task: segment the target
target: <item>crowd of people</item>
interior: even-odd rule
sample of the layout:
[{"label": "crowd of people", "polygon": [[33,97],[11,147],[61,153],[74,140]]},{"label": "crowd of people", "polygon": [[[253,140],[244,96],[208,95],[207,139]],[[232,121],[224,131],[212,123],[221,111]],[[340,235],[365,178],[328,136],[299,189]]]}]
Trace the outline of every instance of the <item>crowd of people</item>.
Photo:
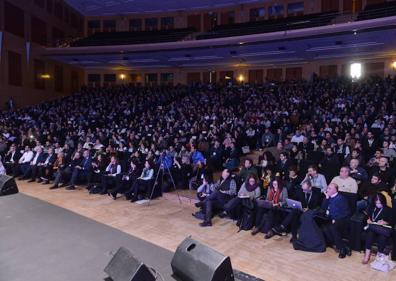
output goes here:
[{"label": "crowd of people", "polygon": [[[65,188],[72,191],[79,185],[85,185],[90,193],[107,194],[116,200],[121,195],[132,202],[147,198],[151,199],[175,188],[197,190],[197,212],[192,215],[201,221],[201,227],[211,226],[213,216],[234,218],[241,229],[251,230],[252,234],[264,233],[265,239],[291,232],[294,247],[303,249],[311,246],[303,243],[304,229],[318,225],[326,243],[335,247],[341,259],[352,253],[345,237],[351,216],[358,213],[365,216],[365,255],[362,263],[369,263],[372,245],[377,242],[379,255],[386,255],[396,216],[392,202],[395,191],[396,123],[396,78],[369,78],[356,83],[343,78],[326,80],[313,77],[310,81],[271,83],[260,85],[209,85],[148,87],[116,86],[105,88],[85,88],[71,96],[26,108],[0,112],[0,174],[8,174],[23,180],[48,184],[50,189]],[[260,154],[257,161],[245,156],[253,151]],[[213,179],[217,171],[222,171],[219,179]],[[156,182],[157,173],[163,173]]]}]

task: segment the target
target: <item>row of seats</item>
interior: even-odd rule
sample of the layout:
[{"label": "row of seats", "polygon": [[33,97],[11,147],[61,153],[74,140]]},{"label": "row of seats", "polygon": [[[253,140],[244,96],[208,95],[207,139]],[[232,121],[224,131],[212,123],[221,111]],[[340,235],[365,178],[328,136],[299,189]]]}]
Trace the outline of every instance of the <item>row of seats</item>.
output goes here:
[{"label": "row of seats", "polygon": [[394,2],[387,2],[379,4],[370,5],[366,6],[364,10],[358,15],[357,19],[358,21],[372,19],[386,17],[392,16],[396,16],[396,1],[392,1]]},{"label": "row of seats", "polygon": [[79,40],[71,43],[71,47],[96,46],[124,45],[155,43],[171,42],[180,41],[184,39],[196,30],[192,28],[186,28],[184,29],[163,30],[157,31],[149,31],[127,32],[100,32]]},{"label": "row of seats", "polygon": [[337,13],[333,12],[327,13],[313,14],[295,17],[291,17],[280,19],[268,20],[256,22],[236,23],[238,24],[216,26],[212,31],[197,36],[197,40],[216,38],[236,36],[282,31],[322,26],[330,24],[333,19],[337,16]]}]

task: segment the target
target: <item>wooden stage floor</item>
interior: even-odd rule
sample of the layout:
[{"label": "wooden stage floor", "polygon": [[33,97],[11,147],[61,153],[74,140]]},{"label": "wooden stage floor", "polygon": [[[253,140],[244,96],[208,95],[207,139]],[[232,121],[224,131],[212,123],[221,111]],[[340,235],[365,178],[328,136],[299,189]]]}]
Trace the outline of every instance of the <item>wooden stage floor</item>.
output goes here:
[{"label": "wooden stage floor", "polygon": [[338,259],[338,255],[331,249],[319,254],[302,252],[293,250],[289,242],[290,237],[275,237],[266,241],[261,233],[254,237],[248,232],[244,231],[237,233],[237,228],[231,220],[215,218],[213,227],[203,228],[198,226],[199,221],[190,215],[196,210],[190,201],[185,199],[181,205],[175,195],[151,201],[150,206],[133,204],[123,198],[114,201],[109,196],[89,195],[86,190],[68,191],[64,189],[48,190],[49,185],[44,185],[19,181],[18,185],[21,192],[25,194],[64,208],[142,239],[169,250],[174,251],[185,237],[190,235],[195,239],[202,242],[231,257],[233,267],[268,281],[325,280],[334,280],[353,281],[357,280],[384,281],[396,280],[396,271],[389,273],[376,272],[367,265],[361,265],[362,253],[353,252],[352,256],[344,259]]}]

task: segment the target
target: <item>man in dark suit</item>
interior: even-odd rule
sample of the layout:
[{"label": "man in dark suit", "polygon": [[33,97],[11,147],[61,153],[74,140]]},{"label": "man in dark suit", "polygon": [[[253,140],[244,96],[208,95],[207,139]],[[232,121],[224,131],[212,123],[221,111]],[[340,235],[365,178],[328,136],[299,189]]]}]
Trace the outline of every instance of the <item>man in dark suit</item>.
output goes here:
[{"label": "man in dark suit", "polygon": [[334,153],[332,147],[328,146],[325,151],[325,156],[323,160],[321,161],[320,166],[322,173],[325,177],[327,182],[331,182],[331,181],[334,177],[338,175],[341,165],[338,156]]},{"label": "man in dark suit", "polygon": [[367,136],[363,139],[362,144],[362,150],[365,161],[368,161],[374,154],[379,145],[378,141],[375,139],[374,135],[370,130],[367,134]]},{"label": "man in dark suit", "polygon": [[52,171],[52,168],[56,160],[56,156],[53,148],[49,148],[48,151],[48,153],[44,161],[38,168],[39,177],[38,182],[41,182],[48,183],[50,179],[49,180],[49,176],[48,172],[51,168]]},{"label": "man in dark suit", "polygon": [[[301,187],[295,191],[293,198],[297,201],[301,202],[302,207],[304,212],[308,210],[314,210],[320,207],[321,199],[322,197],[320,189],[313,187],[309,180],[302,181]],[[281,224],[273,228],[272,227],[272,232],[278,235],[282,235],[287,229],[290,225],[292,235],[291,242],[297,238],[297,232],[299,225],[300,217],[303,213],[297,209],[291,209],[283,220]]]},{"label": "man in dark suit", "polygon": [[87,181],[87,178],[89,174],[90,169],[92,169],[92,159],[90,155],[90,151],[88,150],[84,150],[83,154],[83,158],[80,163],[80,164],[75,166],[73,170],[70,182],[68,187],[65,188],[68,190],[75,190],[75,186],[78,180]]},{"label": "man in dark suit", "polygon": [[344,233],[347,228],[349,219],[351,215],[350,207],[349,207],[347,199],[342,195],[338,193],[338,186],[334,183],[330,183],[327,188],[325,195],[326,197],[322,203],[321,209],[325,211],[328,222],[323,225],[322,229],[327,241],[336,246],[337,250],[339,250],[339,258],[345,258],[346,255],[350,256],[351,252],[350,248],[345,244],[342,238],[342,234]]},{"label": "man in dark suit", "polygon": [[44,163],[46,159],[46,155],[43,151],[43,147],[39,147],[36,152],[31,162],[27,171],[24,175],[24,178],[29,178],[30,176],[30,180],[27,182],[32,182],[36,181],[36,178],[38,174],[38,167],[42,166]]},{"label": "man in dark suit", "polygon": [[279,173],[279,175],[283,180],[288,175],[288,171],[291,164],[287,154],[286,152],[281,152],[279,156],[280,159],[277,162],[275,169],[276,173]]},{"label": "man in dark suit", "polygon": [[15,177],[18,176],[18,162],[21,155],[20,154],[15,144],[11,144],[10,148],[4,159],[4,164],[7,174],[11,174]]}]

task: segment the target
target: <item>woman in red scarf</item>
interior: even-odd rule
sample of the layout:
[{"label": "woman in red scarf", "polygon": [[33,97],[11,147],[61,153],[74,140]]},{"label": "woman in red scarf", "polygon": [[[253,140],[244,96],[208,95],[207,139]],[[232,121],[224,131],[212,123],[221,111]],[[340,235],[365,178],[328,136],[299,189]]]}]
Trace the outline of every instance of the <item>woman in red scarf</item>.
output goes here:
[{"label": "woman in red scarf", "polygon": [[262,232],[265,234],[265,238],[267,239],[273,236],[271,232],[272,227],[281,219],[281,214],[280,207],[286,204],[286,200],[288,197],[287,189],[283,187],[282,181],[278,178],[275,178],[270,184],[270,188],[268,188],[266,199],[266,204],[258,206],[256,216],[256,227],[252,231],[252,235],[256,235],[258,232]]}]

